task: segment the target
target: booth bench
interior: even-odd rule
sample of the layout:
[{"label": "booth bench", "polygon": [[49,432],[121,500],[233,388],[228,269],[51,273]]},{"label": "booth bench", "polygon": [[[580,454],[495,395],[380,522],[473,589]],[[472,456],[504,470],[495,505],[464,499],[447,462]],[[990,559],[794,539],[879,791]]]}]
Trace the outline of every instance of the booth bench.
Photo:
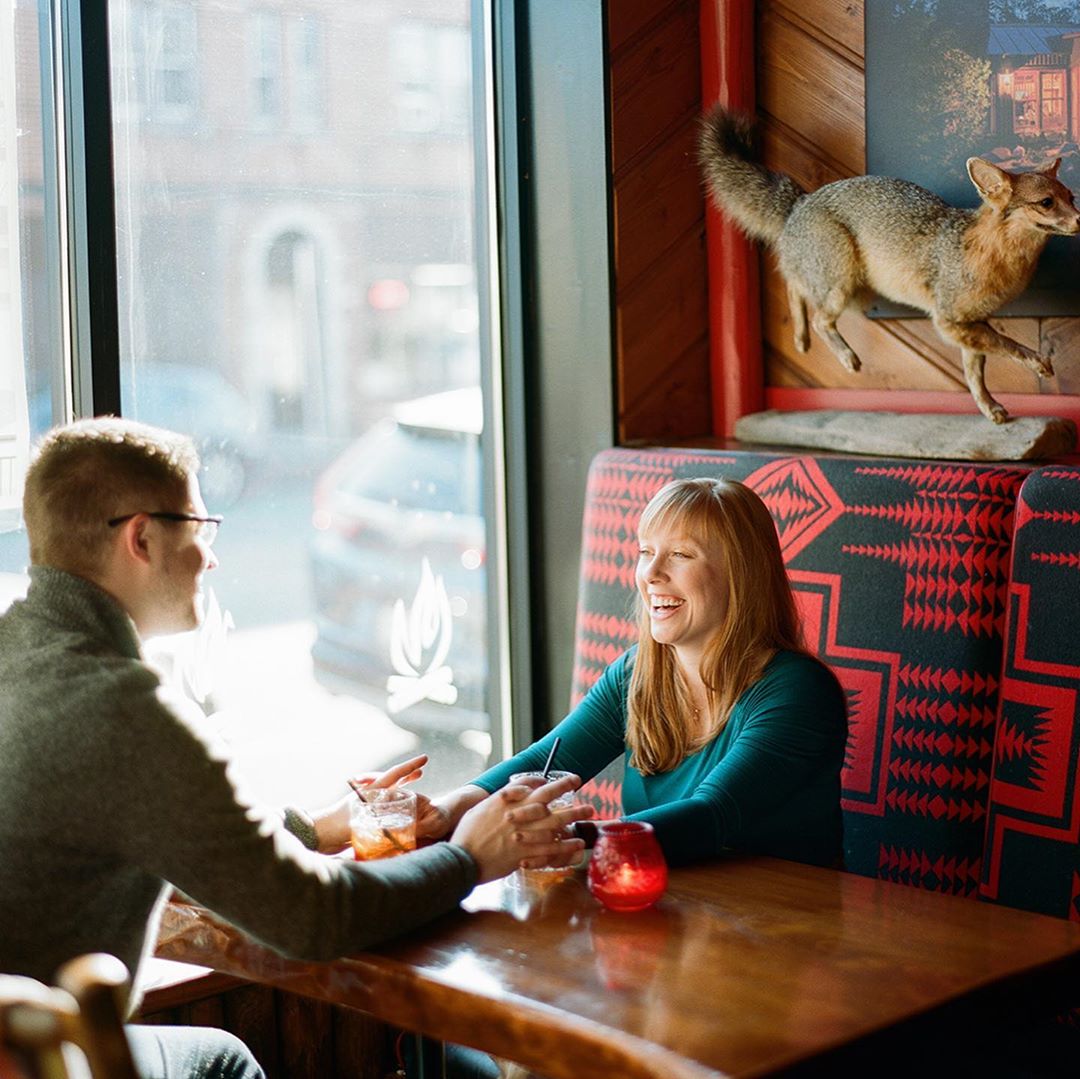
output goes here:
[{"label": "booth bench", "polygon": [[[578,700],[636,636],[633,608],[637,518],[650,496],[672,479],[724,475],[756,489],[774,516],[809,647],[836,673],[848,697],[849,733],[842,792],[845,868],[860,874],[1080,920],[1080,798],[1076,789],[1080,759],[1080,467],[972,464],[737,451],[650,448],[604,450],[591,465],[584,516],[582,564],[575,640],[574,699]],[[620,813],[621,764],[614,765],[585,788],[603,816]]]}]

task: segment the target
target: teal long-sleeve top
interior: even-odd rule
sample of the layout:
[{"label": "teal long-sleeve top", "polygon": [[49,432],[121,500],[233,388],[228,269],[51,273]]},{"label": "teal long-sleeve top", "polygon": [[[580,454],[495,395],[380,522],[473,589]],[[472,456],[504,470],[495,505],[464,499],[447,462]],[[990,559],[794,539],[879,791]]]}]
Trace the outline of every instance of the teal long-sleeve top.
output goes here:
[{"label": "teal long-sleeve top", "polygon": [[838,863],[842,849],[840,777],[848,728],[843,692],[830,670],[807,654],[777,651],[759,678],[737,700],[723,729],[709,742],[669,772],[645,776],[632,765],[626,742],[627,698],[634,648],[613,662],[581,702],[551,733],[518,755],[486,771],[473,782],[491,793],[504,785],[513,773],[542,768],[554,737],[561,738],[555,766],[589,779],[622,754],[626,765],[622,793],[625,818],[652,824],[669,863],[676,865],[705,860],[729,850],[763,853],[824,866]]}]

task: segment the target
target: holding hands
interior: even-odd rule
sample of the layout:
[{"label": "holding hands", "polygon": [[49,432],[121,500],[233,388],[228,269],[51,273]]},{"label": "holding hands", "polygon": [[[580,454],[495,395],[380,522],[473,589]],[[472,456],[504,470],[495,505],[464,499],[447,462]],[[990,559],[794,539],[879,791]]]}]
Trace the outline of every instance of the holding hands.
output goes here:
[{"label": "holding hands", "polygon": [[560,867],[570,865],[584,849],[583,840],[566,837],[566,830],[572,823],[592,817],[594,812],[592,806],[580,804],[551,808],[549,803],[577,789],[582,784],[578,776],[570,776],[533,786],[515,782],[481,799],[463,814],[450,840],[466,849],[477,863],[480,882],[496,879],[518,868]]}]

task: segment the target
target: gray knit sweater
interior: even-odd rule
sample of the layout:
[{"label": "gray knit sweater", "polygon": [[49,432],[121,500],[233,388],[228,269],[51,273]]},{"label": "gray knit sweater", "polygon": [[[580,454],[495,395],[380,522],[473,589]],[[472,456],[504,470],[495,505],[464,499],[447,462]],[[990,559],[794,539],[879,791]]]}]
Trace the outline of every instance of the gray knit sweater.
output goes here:
[{"label": "gray knit sweater", "polygon": [[89,951],[113,952],[135,973],[142,956],[152,947],[167,881],[276,950],[293,957],[319,960],[344,955],[406,930],[454,907],[475,883],[475,864],[466,851],[446,842],[385,862],[361,864],[314,855],[281,826],[281,815],[248,803],[238,791],[226,757],[197,706],[168,692],[142,660],[134,623],[111,597],[87,581],[52,568],[33,567],[28,596],[0,617],[0,969],[50,980],[66,958]]}]

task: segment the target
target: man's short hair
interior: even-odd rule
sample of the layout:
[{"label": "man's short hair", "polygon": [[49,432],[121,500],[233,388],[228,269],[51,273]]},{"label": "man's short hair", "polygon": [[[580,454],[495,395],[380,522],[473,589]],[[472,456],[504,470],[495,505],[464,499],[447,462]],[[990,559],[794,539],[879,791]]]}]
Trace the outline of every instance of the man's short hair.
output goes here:
[{"label": "man's short hair", "polygon": [[116,533],[106,523],[111,519],[128,513],[182,510],[188,495],[189,478],[198,473],[199,459],[193,442],[183,435],[126,419],[102,417],[52,428],[38,443],[24,483],[23,512],[29,538],[31,562],[90,577],[103,568],[110,537]]}]

